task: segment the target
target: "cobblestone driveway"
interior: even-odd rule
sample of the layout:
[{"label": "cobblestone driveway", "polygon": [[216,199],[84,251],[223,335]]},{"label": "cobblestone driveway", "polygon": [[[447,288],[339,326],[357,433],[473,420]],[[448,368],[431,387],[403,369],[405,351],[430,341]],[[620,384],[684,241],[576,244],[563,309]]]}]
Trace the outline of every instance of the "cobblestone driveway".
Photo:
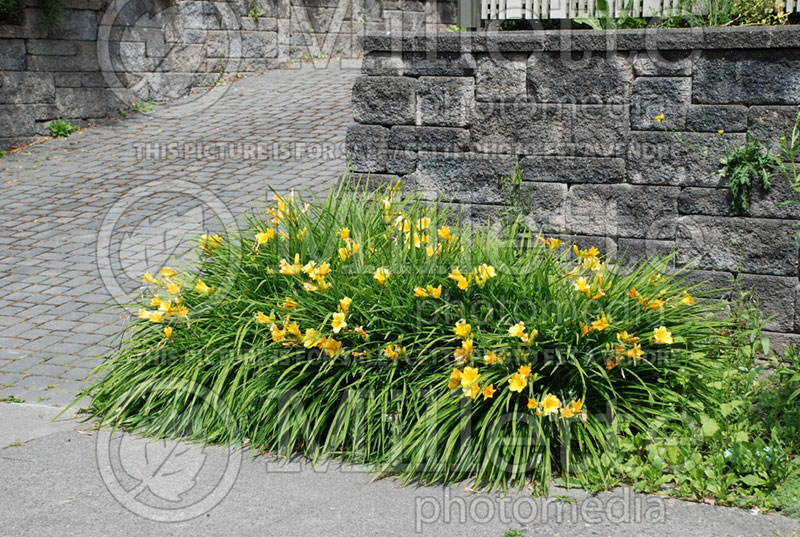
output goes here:
[{"label": "cobblestone driveway", "polygon": [[125,324],[125,313],[114,307],[113,297],[135,290],[142,274],[185,252],[185,236],[219,229],[252,208],[264,205],[271,196],[271,189],[323,193],[345,170],[343,148],[346,125],[351,121],[350,90],[359,66],[357,61],[331,62],[327,69],[305,67],[272,71],[216,89],[221,96],[210,108],[178,119],[173,108],[165,107],[73,134],[70,138],[47,142],[0,160],[0,246],[0,289],[0,398],[16,397],[29,402],[63,406],[71,402],[100,355],[110,350],[111,339]]}]

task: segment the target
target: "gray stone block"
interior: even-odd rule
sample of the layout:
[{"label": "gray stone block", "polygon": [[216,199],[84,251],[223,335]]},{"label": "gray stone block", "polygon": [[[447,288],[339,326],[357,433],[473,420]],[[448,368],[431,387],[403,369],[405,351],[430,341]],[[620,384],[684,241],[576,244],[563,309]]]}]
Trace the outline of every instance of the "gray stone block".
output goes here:
[{"label": "gray stone block", "polygon": [[[645,261],[651,260],[656,257],[662,257],[676,250],[676,245],[674,241],[670,240],[620,238],[618,241],[618,249],[615,264],[622,258],[626,267],[638,266]],[[668,265],[670,268],[674,267],[674,257]]]},{"label": "gray stone block", "polygon": [[411,78],[403,77],[375,76],[361,76],[354,82],[352,97],[353,115],[355,120],[361,123],[368,123],[394,125],[415,124],[417,103],[416,98],[417,81]]},{"label": "gray stone block", "polygon": [[54,76],[54,82],[56,87],[82,87],[82,78],[81,73],[55,73]]},{"label": "gray stone block", "polygon": [[795,304],[797,277],[766,276],[751,274],[739,274],[738,281],[744,291],[750,291],[749,302],[758,307],[764,315],[765,319],[770,318],[763,327],[767,330],[782,332],[792,332],[795,328]]},{"label": "gray stone block", "polygon": [[215,30],[226,29],[227,25],[219,9],[212,2],[200,1],[186,0],[178,2],[178,8],[183,27],[186,29],[209,30]]},{"label": "gray stone block", "polygon": [[748,111],[747,107],[739,105],[690,105],[686,114],[686,126],[687,130],[699,132],[718,132],[720,129],[726,132],[745,132],[747,129],[747,117]]},{"label": "gray stone block", "polygon": [[569,191],[567,209],[567,228],[570,232],[619,237],[672,240],[675,236],[675,228],[678,215],[677,209],[678,187],[642,187],[624,184],[606,185],[594,185],[586,184],[572,186]]},{"label": "gray stone block", "polygon": [[783,132],[790,132],[799,111],[797,106],[753,106],[748,109],[747,114],[747,130],[750,135],[761,142],[765,142],[770,144],[775,148],[779,142],[780,136]]},{"label": "gray stone block", "polygon": [[242,57],[247,58],[272,58],[277,56],[277,32],[241,32],[241,47]]},{"label": "gray stone block", "polygon": [[631,62],[620,54],[609,57],[605,54],[593,53],[584,53],[580,59],[575,59],[571,54],[552,53],[532,54],[527,65],[528,97],[531,102],[546,103],[577,103],[594,104],[598,103],[627,104],[630,99],[633,74]]},{"label": "gray stone block", "polygon": [[475,60],[471,53],[458,53],[431,51],[425,53],[415,52],[403,54],[404,68],[404,74],[408,76],[442,76],[465,77],[472,76],[475,71]]},{"label": "gray stone block", "polygon": [[419,150],[425,151],[448,152],[466,151],[469,147],[469,131],[465,129],[447,127],[425,126],[396,126],[391,129],[388,143],[390,149]]},{"label": "gray stone block", "polygon": [[95,41],[97,37],[98,22],[97,17],[97,12],[92,10],[79,10],[65,9],[61,14],[62,21],[56,29],[49,31],[49,36],[56,39],[86,41]]},{"label": "gray stone block", "polygon": [[417,93],[419,120],[424,125],[432,125],[462,127],[468,125],[474,101],[474,82],[472,78],[460,77],[430,77],[424,76],[419,78]]},{"label": "gray stone block", "polygon": [[505,200],[502,189],[501,178],[514,173],[514,158],[509,156],[488,156],[474,153],[446,154],[420,151],[418,155],[417,171],[411,175],[415,180],[418,188],[426,199],[434,200],[441,196],[445,200],[472,203],[503,203]]},{"label": "gray stone block", "polygon": [[524,181],[537,181],[571,183],[614,183],[623,182],[625,175],[625,159],[617,158],[560,157],[525,157],[521,162]]},{"label": "gray stone block", "polygon": [[32,136],[35,134],[35,126],[34,117],[31,111],[31,107],[23,105],[0,105],[0,131],[3,137],[12,138]]},{"label": "gray stone block", "polygon": [[78,54],[78,45],[77,41],[49,39],[32,39],[27,41],[27,53],[34,55],[69,56]]},{"label": "gray stone block", "polygon": [[690,76],[692,73],[692,65],[694,53],[687,51],[679,51],[659,50],[655,48],[648,48],[648,50],[637,52],[632,62],[635,76]]},{"label": "gray stone block", "polygon": [[475,88],[476,100],[488,102],[501,102],[505,101],[518,102],[524,102],[527,98],[526,78],[527,74],[527,54],[507,54],[499,57],[495,55],[484,55],[478,58],[475,76]]},{"label": "gray stone block", "polygon": [[59,116],[67,118],[97,118],[113,114],[119,104],[107,90],[102,88],[57,88],[55,102],[58,110]]},{"label": "gray stone block", "polygon": [[707,50],[694,62],[693,93],[694,102],[702,104],[793,104],[800,103],[800,50],[795,49],[787,50]]},{"label": "gray stone block", "polygon": [[711,297],[728,299],[732,297],[734,292],[734,277],[732,273],[728,272],[724,272],[700,270],[692,270],[685,273],[685,280],[688,285],[698,285],[699,290]]},{"label": "gray stone block", "polygon": [[657,122],[656,117],[663,114],[667,115],[667,123],[670,129],[684,129],[687,111],[691,102],[691,79],[687,77],[683,78],[675,77],[639,77],[634,81],[631,105],[631,128],[635,130],[662,130],[664,124]]},{"label": "gray stone block", "polygon": [[55,97],[55,89],[54,76],[50,73],[8,71],[0,73],[0,104],[23,104],[52,102]]},{"label": "gray stone block", "polygon": [[24,70],[26,67],[26,51],[25,42],[21,39],[0,39],[0,70]]},{"label": "gray stone block", "polygon": [[[790,347],[796,351],[800,351],[800,334],[777,333],[765,331],[761,334],[770,340],[770,351],[782,357]],[[796,330],[800,330],[799,326]]]},{"label": "gray stone block", "polygon": [[412,173],[416,170],[417,162],[417,155],[416,151],[410,150],[396,150],[390,149],[387,154],[386,167],[386,171],[392,174],[406,175]]},{"label": "gray stone block", "polygon": [[[690,145],[684,143],[668,132],[632,132],[627,155],[627,178],[630,183],[640,184],[702,186],[715,187],[725,183],[719,174],[719,159],[725,155],[718,133],[681,134]],[[728,144],[736,145],[744,143],[744,134],[725,134],[724,138]]]},{"label": "gray stone block", "polygon": [[768,275],[787,276],[797,276],[798,254],[794,239],[794,229],[783,220],[710,216],[683,216],[678,219],[676,240],[679,246],[678,263],[682,265],[691,265],[699,269],[719,271],[738,272],[740,265],[743,272]]},{"label": "gray stone block", "polygon": [[[797,199],[789,183],[782,177],[776,176],[772,182],[772,188],[765,191],[759,179],[752,187],[749,194],[750,206],[744,215],[754,217],[800,219],[800,205],[782,203]],[[739,214],[731,208],[731,198],[729,188],[701,188],[689,187],[682,190],[679,199],[679,212],[684,215],[734,216]]]},{"label": "gray stone block", "polygon": [[564,233],[566,229],[566,220],[565,215],[568,189],[566,184],[553,183],[523,182],[519,193],[520,197],[523,221],[528,228],[536,232],[549,233]]},{"label": "gray stone block", "polygon": [[387,53],[370,53],[363,58],[361,70],[363,74],[367,75],[390,76],[402,76],[404,73],[404,65],[402,57],[400,53],[395,54]]},{"label": "gray stone block", "polygon": [[347,152],[354,172],[386,172],[389,128],[373,125],[350,125],[347,130],[346,141]]},{"label": "gray stone block", "polygon": [[477,103],[471,125],[471,141],[473,149],[479,152],[536,155],[571,155],[614,156],[624,151],[629,128],[629,120],[626,107],[610,105],[529,104],[501,103],[493,104]]}]

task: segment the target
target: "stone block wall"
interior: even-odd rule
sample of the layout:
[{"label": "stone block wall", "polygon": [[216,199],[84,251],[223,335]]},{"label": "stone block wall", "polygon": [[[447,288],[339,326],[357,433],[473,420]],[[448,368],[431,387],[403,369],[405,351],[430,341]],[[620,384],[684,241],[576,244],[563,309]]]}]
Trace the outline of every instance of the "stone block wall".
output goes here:
[{"label": "stone block wall", "polygon": [[[439,31],[456,22],[455,0],[230,0],[222,1],[184,0],[66,0],[62,23],[52,31],[46,27],[40,0],[25,0],[24,16],[19,24],[0,24],[0,149],[27,142],[48,133],[47,124],[59,116],[79,125],[116,114],[135,100],[162,102],[214,87],[221,78],[263,70],[296,58],[313,59],[320,68],[332,57],[360,57],[358,37],[369,31],[422,33]],[[254,5],[259,9],[258,21],[247,15]]]},{"label": "stone block wall", "polygon": [[747,134],[776,144],[778,133],[795,117],[800,99],[800,31],[791,27],[688,30],[519,32],[442,35],[433,38],[368,36],[364,39],[365,59],[353,92],[353,124],[346,137],[354,171],[391,184],[399,178],[431,200],[440,196],[459,205],[475,220],[502,213],[509,199],[503,180],[521,166],[520,207],[530,228],[584,244],[594,244],[612,256],[624,253],[629,260],[677,249],[676,266],[697,265],[697,276],[721,287],[738,283],[757,292],[763,312],[773,317],[765,325],[778,346],[800,341],[800,293],[798,289],[798,249],[793,239],[800,206],[777,204],[795,197],[786,178],[775,176],[772,190],[753,189],[747,213],[731,211],[729,190],[719,171],[723,144],[742,145]]}]

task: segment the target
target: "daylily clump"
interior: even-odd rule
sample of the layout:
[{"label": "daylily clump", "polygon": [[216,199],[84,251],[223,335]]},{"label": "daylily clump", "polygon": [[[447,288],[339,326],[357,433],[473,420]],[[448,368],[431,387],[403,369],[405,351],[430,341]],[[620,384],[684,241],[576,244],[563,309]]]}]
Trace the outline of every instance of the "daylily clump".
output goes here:
[{"label": "daylily clump", "polygon": [[[598,248],[529,232],[502,237],[467,229],[442,207],[401,196],[397,186],[375,194],[337,192],[326,203],[276,195],[274,205],[254,217],[242,236],[203,235],[199,241],[200,265],[190,270],[166,268],[143,276],[148,298],[141,304],[130,336],[99,370],[105,374],[92,389],[92,412],[108,421],[161,434],[177,409],[203,422],[192,432],[206,441],[229,441],[222,419],[202,410],[199,399],[167,391],[163,385],[149,392],[144,419],[145,402],[128,396],[132,383],[155,378],[211,390],[233,416],[239,438],[289,454],[297,448],[311,456],[333,453],[381,465],[382,470],[439,479],[473,478],[492,487],[532,479],[546,485],[565,442],[602,449],[606,415],[625,415],[645,426],[647,417],[676,411],[677,394],[690,390],[689,399],[702,400],[712,356],[725,332],[716,305],[679,277],[660,272],[668,265],[659,258],[637,266],[608,265]],[[179,360],[149,359],[164,348]],[[513,435],[539,439],[516,444]]]}]

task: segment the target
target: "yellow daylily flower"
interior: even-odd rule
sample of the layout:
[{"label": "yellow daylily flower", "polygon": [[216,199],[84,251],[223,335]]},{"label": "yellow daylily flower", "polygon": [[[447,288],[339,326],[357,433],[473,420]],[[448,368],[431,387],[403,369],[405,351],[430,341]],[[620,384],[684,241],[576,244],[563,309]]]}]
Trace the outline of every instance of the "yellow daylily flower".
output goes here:
[{"label": "yellow daylily flower", "polygon": [[194,288],[197,291],[204,294],[208,294],[212,292],[214,287],[210,287],[201,280],[198,280]]},{"label": "yellow daylily flower", "polygon": [[493,384],[490,384],[484,388],[482,392],[483,398],[484,401],[488,399],[493,397],[494,393],[496,393],[496,389],[494,389]]},{"label": "yellow daylily flower", "polygon": [[302,228],[304,229],[298,231],[296,236],[297,236],[298,239],[303,240],[306,236],[308,232],[308,228],[306,227]]},{"label": "yellow daylily flower", "polygon": [[545,395],[542,401],[542,409],[545,416],[552,414],[558,411],[562,403],[558,397],[550,393]]},{"label": "yellow daylily flower", "polygon": [[527,337],[525,330],[525,323],[521,321],[516,324],[510,327],[508,330],[509,335],[513,337],[517,337],[522,339]]},{"label": "yellow daylily flower", "polygon": [[260,232],[256,234],[255,238],[257,246],[260,246],[267,243],[270,240],[274,238],[275,234],[275,230],[273,228],[269,228],[264,232]]},{"label": "yellow daylily flower", "polygon": [[681,301],[680,299],[679,304],[684,305],[693,305],[695,304],[695,300],[688,292],[684,291],[683,290]]},{"label": "yellow daylily flower", "polygon": [[534,398],[529,398],[527,402],[527,408],[530,409],[535,409],[539,407],[537,400]]},{"label": "yellow daylily flower", "polygon": [[608,318],[604,312],[602,312],[601,315],[597,316],[596,320],[592,322],[591,326],[591,330],[596,331],[602,331],[609,327],[610,323]]},{"label": "yellow daylily flower", "polygon": [[350,229],[346,227],[339,229],[339,235],[341,239],[345,240],[350,238]]},{"label": "yellow daylily flower", "polygon": [[562,419],[566,419],[573,418],[575,414],[570,406],[566,406],[562,408],[561,409],[560,416]]},{"label": "yellow daylily flower", "polygon": [[441,284],[436,287],[431,286],[433,285],[428,285],[427,288],[427,292],[429,293],[432,298],[437,299],[441,297],[442,290],[442,286]]},{"label": "yellow daylily flower", "polygon": [[491,365],[497,363],[502,363],[502,362],[501,358],[493,351],[491,351],[485,355],[484,360],[486,364],[487,365]]},{"label": "yellow daylily flower", "polygon": [[655,120],[660,123],[666,118],[665,114],[660,114],[655,117]]},{"label": "yellow daylily flower", "polygon": [[326,337],[322,343],[322,351],[330,357],[334,357],[340,350],[342,345],[340,341],[338,341],[331,337]]},{"label": "yellow daylily flower", "polygon": [[473,341],[472,339],[465,339],[460,347],[455,351],[454,356],[458,363],[464,363],[472,354],[474,350]]},{"label": "yellow daylily flower", "polygon": [[389,270],[383,267],[378,267],[372,276],[376,279],[379,285],[385,285],[387,281],[391,274]]},{"label": "yellow daylily flower", "polygon": [[664,326],[660,326],[654,330],[654,342],[657,344],[672,344],[674,341],[671,332]]},{"label": "yellow daylily flower", "polygon": [[173,328],[171,327],[165,327],[164,330],[165,337],[168,339],[171,339],[172,337],[173,332]]},{"label": "yellow daylily flower", "polygon": [[527,365],[523,365],[518,368],[518,373],[527,379],[530,377],[531,370],[531,366]]},{"label": "yellow daylily flower", "polygon": [[339,300],[339,307],[342,312],[347,312],[351,305],[352,301],[353,300],[349,297],[346,296]]},{"label": "yellow daylily flower", "polygon": [[334,313],[333,318],[331,323],[332,329],[334,333],[339,333],[342,329],[347,327],[347,323],[345,319],[345,313]]},{"label": "yellow daylily flower", "polygon": [[577,415],[581,413],[583,404],[581,399],[576,399],[578,400],[571,402],[570,407],[573,413]]},{"label": "yellow daylily flower", "polygon": [[496,269],[492,266],[484,263],[480,265],[476,271],[476,280],[480,287],[483,287],[488,280],[497,276]]},{"label": "yellow daylily flower", "polygon": [[624,355],[635,360],[640,360],[643,356],[643,352],[640,344],[634,344],[634,346],[630,349],[625,352]]},{"label": "yellow daylily flower", "polygon": [[165,281],[166,287],[165,287],[167,292],[171,294],[176,295],[180,294],[180,286],[177,284],[171,281],[167,278]]},{"label": "yellow daylily flower", "polygon": [[467,387],[471,385],[476,382],[480,376],[477,368],[468,366],[464,368],[462,373],[461,384],[462,387]]},{"label": "yellow daylily flower", "polygon": [[272,340],[275,342],[282,342],[285,338],[285,332],[277,327],[277,325],[273,323],[270,328],[271,332]]},{"label": "yellow daylily flower", "polygon": [[356,331],[365,341],[369,341],[370,337],[365,331],[362,326],[357,326]]},{"label": "yellow daylily flower", "polygon": [[428,292],[423,288],[418,286],[417,285],[414,289],[414,296],[417,297],[423,298],[427,298],[430,296]]},{"label": "yellow daylily flower", "polygon": [[454,389],[459,386],[460,386],[462,378],[462,372],[458,368],[454,368],[450,374],[448,386],[449,389]]},{"label": "yellow daylily flower", "polygon": [[312,348],[318,346],[322,342],[323,338],[322,334],[318,331],[310,328],[306,329],[305,333],[302,339],[303,346],[306,348]]},{"label": "yellow daylily flower", "polygon": [[466,338],[469,336],[471,329],[471,325],[467,323],[465,319],[460,319],[456,324],[454,328],[454,332],[461,338]]},{"label": "yellow daylily flower", "polygon": [[143,277],[142,279],[144,282],[159,285],[159,282],[149,273],[151,272],[146,272]]},{"label": "yellow daylily flower", "polygon": [[454,268],[447,277],[457,282],[459,289],[465,290],[468,288],[469,282],[460,271],[458,267]]},{"label": "yellow daylily flower", "polygon": [[177,271],[169,267],[163,267],[159,271],[161,275],[168,278],[177,275]]},{"label": "yellow daylily flower", "polygon": [[469,397],[474,400],[481,392],[480,386],[476,383],[468,387],[462,388],[462,392],[465,397]]},{"label": "yellow daylily flower", "polygon": [[218,235],[214,234],[215,235],[202,234],[199,239],[199,246],[202,250],[209,251],[216,249],[221,245],[222,237]]},{"label": "yellow daylily flower", "polygon": [[585,277],[580,277],[576,279],[574,285],[574,289],[577,291],[582,293],[587,296],[590,294],[591,289]]},{"label": "yellow daylily flower", "polygon": [[527,385],[527,379],[523,376],[518,373],[514,373],[509,380],[509,389],[514,392],[521,392]]},{"label": "yellow daylily flower", "polygon": [[449,226],[441,226],[437,231],[438,236],[442,239],[442,240],[447,241],[451,240],[452,236],[451,233]]},{"label": "yellow daylily flower", "polygon": [[256,315],[256,321],[259,323],[271,323],[275,320],[271,317],[266,315],[262,312],[257,310]]},{"label": "yellow daylily flower", "polygon": [[298,303],[293,299],[290,297],[285,297],[282,307],[285,309],[293,309],[297,307],[298,307]]}]

